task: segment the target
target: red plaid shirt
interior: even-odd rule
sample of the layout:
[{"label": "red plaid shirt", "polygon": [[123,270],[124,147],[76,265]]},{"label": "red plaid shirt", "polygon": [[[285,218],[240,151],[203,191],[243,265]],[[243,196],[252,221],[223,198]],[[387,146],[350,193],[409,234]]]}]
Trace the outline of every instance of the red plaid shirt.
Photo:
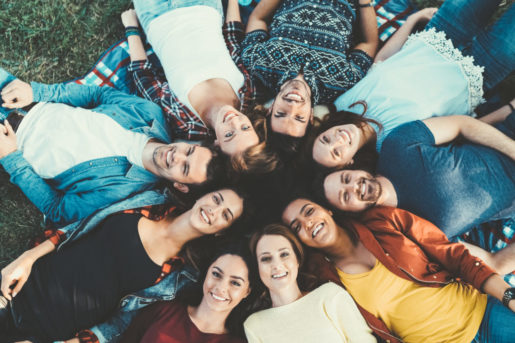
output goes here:
[{"label": "red plaid shirt", "polygon": [[[171,90],[163,72],[155,67],[152,63],[146,60],[132,62],[128,68],[132,75],[138,91],[139,95],[160,105],[166,114],[166,118],[170,126],[174,128],[175,138],[198,141],[206,138],[211,132],[197,115],[177,98],[176,94]],[[255,87],[248,72],[243,66],[243,62],[240,56],[240,43],[244,36],[244,31],[241,23],[231,22],[223,25],[223,32],[226,44],[233,61],[242,73],[244,77],[244,85],[238,90],[238,95],[241,105],[239,110],[245,113],[256,99],[257,96]]]}]

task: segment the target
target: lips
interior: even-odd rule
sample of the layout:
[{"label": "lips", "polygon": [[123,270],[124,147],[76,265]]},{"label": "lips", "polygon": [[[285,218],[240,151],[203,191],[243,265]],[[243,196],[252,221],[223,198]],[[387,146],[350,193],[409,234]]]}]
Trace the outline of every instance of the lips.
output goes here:
[{"label": "lips", "polygon": [[227,122],[231,120],[237,116],[238,116],[238,114],[234,112],[230,111],[226,113],[223,118],[223,122],[224,124],[227,120]]},{"label": "lips", "polygon": [[290,91],[292,92],[288,92],[285,96],[284,94],[283,99],[290,100],[290,101],[303,102],[304,100],[300,93],[296,91]]},{"label": "lips", "polygon": [[205,222],[206,224],[211,225],[211,221],[209,217],[202,207],[200,210],[200,214],[201,220]]},{"label": "lips", "polygon": [[288,274],[289,273],[285,271],[285,272],[277,274],[273,274],[272,277],[272,279],[280,279],[286,277]]},{"label": "lips", "polygon": [[349,145],[351,145],[352,141],[351,135],[347,131],[342,129],[338,131],[340,135],[344,140],[348,142]]},{"label": "lips", "polygon": [[211,296],[214,300],[219,301],[228,301],[229,299],[219,296],[211,292],[210,293]]},{"label": "lips", "polygon": [[314,239],[324,227],[324,223],[323,222],[318,224],[314,227],[314,228],[312,232],[312,238]]}]

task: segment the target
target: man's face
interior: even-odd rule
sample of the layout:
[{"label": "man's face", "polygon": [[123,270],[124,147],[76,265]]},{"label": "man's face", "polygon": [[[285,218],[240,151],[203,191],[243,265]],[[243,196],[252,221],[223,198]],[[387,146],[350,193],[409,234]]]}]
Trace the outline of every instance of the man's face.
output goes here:
[{"label": "man's face", "polygon": [[214,129],[217,139],[217,143],[222,151],[226,154],[231,156],[242,152],[248,148],[258,144],[259,142],[259,138],[252,125],[248,117],[229,105],[221,106]]},{"label": "man's face", "polygon": [[283,83],[279,92],[275,98],[271,108],[271,129],[275,132],[295,137],[304,137],[309,122],[313,120],[313,111],[311,101],[311,89],[301,76]]},{"label": "man's face", "polygon": [[345,170],[333,172],[324,179],[324,194],[330,204],[336,208],[344,211],[353,212],[360,212],[374,206],[379,199],[382,193],[382,188],[380,183],[368,172],[360,170]]},{"label": "man's face", "polygon": [[185,184],[199,184],[207,181],[207,167],[212,157],[211,151],[207,148],[192,144],[181,142],[158,146],[153,153],[153,163],[156,168],[158,175],[169,180]]}]

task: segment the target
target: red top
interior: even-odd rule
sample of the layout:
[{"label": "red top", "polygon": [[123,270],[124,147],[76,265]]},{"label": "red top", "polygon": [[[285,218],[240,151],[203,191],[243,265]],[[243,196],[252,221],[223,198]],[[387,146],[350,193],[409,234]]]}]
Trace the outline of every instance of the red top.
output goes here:
[{"label": "red top", "polygon": [[187,307],[176,301],[157,302],[145,308],[136,316],[123,336],[121,340],[122,343],[221,343],[242,343],[247,341],[242,338],[235,337],[229,334],[216,334],[204,333],[200,331],[191,320],[187,312]]}]

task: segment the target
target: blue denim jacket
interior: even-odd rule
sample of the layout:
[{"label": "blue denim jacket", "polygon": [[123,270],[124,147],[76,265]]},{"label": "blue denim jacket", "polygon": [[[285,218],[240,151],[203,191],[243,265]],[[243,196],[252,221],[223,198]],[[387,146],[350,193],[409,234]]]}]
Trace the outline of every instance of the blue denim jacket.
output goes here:
[{"label": "blue denim jacket", "polygon": [[[198,274],[194,268],[186,264],[182,269],[173,272],[168,275],[159,283],[148,288],[126,296],[121,301],[118,309],[114,315],[106,321],[90,329],[97,337],[100,343],[109,342],[116,342],[127,327],[132,319],[136,314],[138,310],[154,302],[162,300],[171,300],[175,298],[177,292],[186,285],[197,280]],[[65,234],[65,238],[56,248],[61,250],[61,247],[75,240],[94,229],[104,219],[111,214],[126,210],[152,205],[162,204],[170,200],[169,194],[165,191],[150,190],[138,194],[130,198],[122,200],[83,219],[74,223],[69,224],[58,230]]]},{"label": "blue denim jacket", "polygon": [[[96,211],[140,192],[155,188],[159,178],[143,168],[133,165],[123,156],[115,156],[91,160],[79,164],[63,172],[52,179],[42,179],[23,157],[21,151],[17,151],[1,159],[0,163],[11,176],[11,182],[19,186],[25,194],[45,215],[50,222],[61,225],[81,220]],[[109,87],[86,86],[73,83],[48,85],[33,82],[34,101],[45,102],[57,102],[84,108],[107,115],[123,127],[132,131],[145,134],[164,142],[170,142],[171,138],[161,108],[157,105],[147,100],[121,92]]]}]

